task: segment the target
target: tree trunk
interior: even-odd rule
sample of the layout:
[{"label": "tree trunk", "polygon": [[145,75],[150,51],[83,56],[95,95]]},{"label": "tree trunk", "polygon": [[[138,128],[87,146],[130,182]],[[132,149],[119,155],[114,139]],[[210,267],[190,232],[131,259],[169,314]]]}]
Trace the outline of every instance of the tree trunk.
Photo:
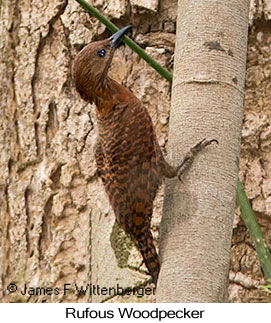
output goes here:
[{"label": "tree trunk", "polygon": [[[32,302],[69,301],[88,301],[89,295],[80,297],[70,289],[76,284],[85,286],[89,281],[89,266],[90,262],[89,245],[89,216],[91,208],[87,196],[87,180],[91,180],[95,171],[93,157],[86,157],[86,146],[91,152],[91,144],[88,135],[93,127],[88,117],[85,105],[77,100],[71,84],[70,67],[70,57],[73,53],[71,43],[72,35],[67,32],[71,20],[70,15],[77,6],[68,6],[67,1],[12,1],[1,1],[0,51],[1,77],[0,83],[1,99],[0,133],[1,167],[1,261],[0,265],[2,301]],[[51,292],[40,292],[34,293],[33,289],[24,294],[24,287],[35,287],[53,288]],[[11,282],[17,285],[17,292],[9,293],[7,287]],[[64,284],[69,284],[70,291],[64,292]]]},{"label": "tree trunk", "polygon": [[249,0],[216,0],[202,0],[195,2],[180,0],[178,8],[177,37],[175,52],[174,75],[169,132],[169,148],[171,160],[177,164],[188,149],[204,138],[219,140],[219,146],[211,145],[199,154],[191,168],[184,177],[182,183],[175,179],[167,181],[161,227],[160,250],[162,266],[158,286],[158,301],[165,302],[221,302],[227,300],[227,293],[232,226],[235,202],[236,184],[238,171],[244,88],[247,45],[248,19]]}]

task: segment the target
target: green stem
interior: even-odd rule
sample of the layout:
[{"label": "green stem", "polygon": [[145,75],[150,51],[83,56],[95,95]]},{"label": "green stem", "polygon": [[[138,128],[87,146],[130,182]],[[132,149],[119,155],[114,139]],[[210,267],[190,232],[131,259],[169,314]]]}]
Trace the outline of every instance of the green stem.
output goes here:
[{"label": "green stem", "polygon": [[[142,58],[152,67],[162,76],[170,82],[172,82],[172,76],[170,72],[165,69],[158,63],[154,60],[139,46],[131,39],[126,35],[123,37],[123,41],[135,52]],[[114,33],[119,30],[117,26],[112,23],[107,19],[96,9],[89,4],[89,3],[84,0],[76,0],[80,5],[100,21],[112,32]]]},{"label": "green stem", "polygon": [[[256,250],[262,267],[264,271],[265,275],[267,279],[271,278],[271,255],[269,250],[266,245],[262,232],[257,222],[256,218],[252,209],[249,201],[243,188],[242,184],[238,178],[237,189],[237,204],[240,208],[241,213],[243,219],[250,234],[251,238],[255,245]],[[124,36],[123,41],[134,51],[142,58],[151,66],[162,76],[170,82],[172,83],[172,76],[170,73],[154,60],[140,47],[132,40],[128,36]],[[96,9],[92,7],[89,3],[84,0],[76,0],[80,5],[105,25],[110,31],[115,32],[119,30],[116,25],[115,25],[108,20]]]},{"label": "green stem", "polygon": [[266,245],[264,237],[262,232],[257,222],[252,208],[240,181],[238,179],[237,188],[237,201],[236,199],[237,204],[240,208],[241,214],[247,228],[249,232],[251,238],[254,243],[258,256],[266,278],[269,279],[271,278],[271,255],[269,250]]},{"label": "green stem", "polygon": [[76,0],[79,4],[93,16],[95,17],[107,27],[110,31],[114,33],[118,31],[119,30],[118,27],[111,22],[106,18],[96,9],[90,5],[87,1],[83,0]]}]

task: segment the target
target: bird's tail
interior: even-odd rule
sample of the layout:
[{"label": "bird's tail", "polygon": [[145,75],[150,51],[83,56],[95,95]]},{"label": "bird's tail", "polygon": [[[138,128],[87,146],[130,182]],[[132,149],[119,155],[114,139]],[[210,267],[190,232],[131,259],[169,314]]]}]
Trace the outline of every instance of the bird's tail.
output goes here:
[{"label": "bird's tail", "polygon": [[143,232],[142,232],[138,235],[136,241],[137,239],[138,248],[142,255],[145,264],[152,278],[156,286],[160,269],[160,265],[157,252],[153,242],[153,238],[152,234],[150,230],[147,231]]}]

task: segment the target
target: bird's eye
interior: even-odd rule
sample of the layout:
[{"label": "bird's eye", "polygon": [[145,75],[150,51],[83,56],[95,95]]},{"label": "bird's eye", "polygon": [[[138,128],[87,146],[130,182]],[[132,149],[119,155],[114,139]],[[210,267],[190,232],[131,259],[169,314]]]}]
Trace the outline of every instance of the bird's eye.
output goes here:
[{"label": "bird's eye", "polygon": [[99,49],[97,53],[98,53],[98,56],[103,57],[106,55],[106,51],[103,47],[102,49]]}]

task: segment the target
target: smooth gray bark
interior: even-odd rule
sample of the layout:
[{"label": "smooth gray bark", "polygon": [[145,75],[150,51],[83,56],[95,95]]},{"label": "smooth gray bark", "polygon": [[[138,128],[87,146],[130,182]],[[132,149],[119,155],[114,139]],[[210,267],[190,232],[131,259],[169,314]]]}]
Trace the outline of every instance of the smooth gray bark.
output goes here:
[{"label": "smooth gray bark", "polygon": [[219,140],[219,146],[212,145],[206,148],[195,160],[191,168],[184,177],[182,183],[175,179],[167,181],[161,230],[160,251],[162,266],[159,279],[157,301],[162,302],[221,302],[227,300],[227,289],[233,219],[239,158],[242,117],[247,46],[249,0],[216,1],[210,0],[191,1],[187,0],[179,0],[177,30],[169,137],[169,156],[176,165],[187,151],[203,138]]}]

